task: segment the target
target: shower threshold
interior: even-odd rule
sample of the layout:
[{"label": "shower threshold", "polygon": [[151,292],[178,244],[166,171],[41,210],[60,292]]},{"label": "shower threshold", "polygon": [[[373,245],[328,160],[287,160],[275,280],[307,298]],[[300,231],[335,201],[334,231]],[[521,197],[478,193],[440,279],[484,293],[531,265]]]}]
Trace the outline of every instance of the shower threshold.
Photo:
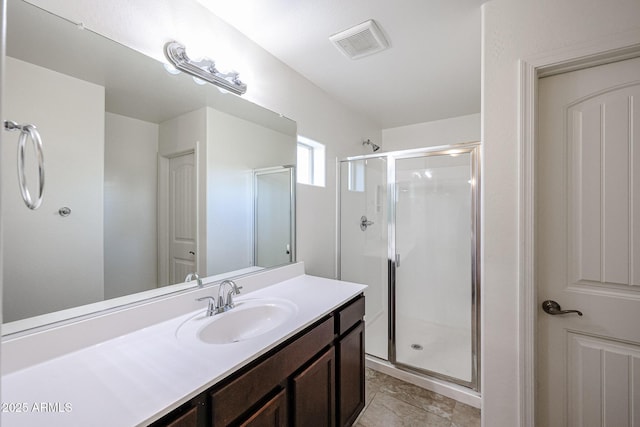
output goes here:
[{"label": "shower threshold", "polygon": [[481,408],[481,394],[469,388],[412,371],[404,367],[396,366],[385,360],[380,359],[372,355],[366,354],[365,359],[366,366],[372,369],[417,386],[434,392],[474,407]]}]

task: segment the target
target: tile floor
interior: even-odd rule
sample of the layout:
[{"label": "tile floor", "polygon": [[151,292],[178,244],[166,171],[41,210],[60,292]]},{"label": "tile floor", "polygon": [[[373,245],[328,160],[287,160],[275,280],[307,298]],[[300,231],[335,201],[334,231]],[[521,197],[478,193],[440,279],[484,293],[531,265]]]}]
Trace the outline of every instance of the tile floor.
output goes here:
[{"label": "tile floor", "polygon": [[356,427],[398,427],[402,426],[439,427],[480,427],[480,410],[452,399],[407,383],[366,367],[366,381],[365,408],[354,425]]}]

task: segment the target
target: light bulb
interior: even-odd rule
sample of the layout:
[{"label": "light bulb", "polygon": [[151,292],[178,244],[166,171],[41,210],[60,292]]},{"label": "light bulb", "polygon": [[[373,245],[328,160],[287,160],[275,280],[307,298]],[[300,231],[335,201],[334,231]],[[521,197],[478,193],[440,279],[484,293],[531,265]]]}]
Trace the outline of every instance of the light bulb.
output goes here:
[{"label": "light bulb", "polygon": [[169,74],[176,75],[180,73],[180,70],[179,70],[174,66],[171,64],[167,63],[163,63],[163,65],[165,69]]}]

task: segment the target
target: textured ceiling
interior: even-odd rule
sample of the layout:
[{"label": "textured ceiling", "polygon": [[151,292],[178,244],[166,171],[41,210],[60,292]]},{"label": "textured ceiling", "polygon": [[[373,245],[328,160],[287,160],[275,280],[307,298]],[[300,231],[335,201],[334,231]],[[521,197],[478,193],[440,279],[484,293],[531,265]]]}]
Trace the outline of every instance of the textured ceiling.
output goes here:
[{"label": "textured ceiling", "polygon": [[[238,0],[232,1],[198,0],[204,5],[255,42],[338,100],[378,122],[384,128],[388,128],[480,112],[480,75],[481,23],[480,6],[483,0],[273,0]],[[329,40],[329,36],[363,22],[373,18],[380,26],[390,42],[391,48],[380,53],[352,61],[342,55]]]}]

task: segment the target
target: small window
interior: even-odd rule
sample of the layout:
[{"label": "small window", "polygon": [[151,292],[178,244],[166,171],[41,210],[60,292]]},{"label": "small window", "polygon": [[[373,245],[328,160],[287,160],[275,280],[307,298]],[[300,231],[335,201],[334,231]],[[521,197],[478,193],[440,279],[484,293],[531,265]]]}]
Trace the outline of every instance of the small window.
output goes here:
[{"label": "small window", "polygon": [[325,187],[325,146],[322,144],[304,137],[298,136],[297,151],[297,182],[303,184]]},{"label": "small window", "polygon": [[364,160],[359,160],[357,161],[352,161],[348,163],[348,190],[354,192],[365,192],[365,168],[366,164]]}]

